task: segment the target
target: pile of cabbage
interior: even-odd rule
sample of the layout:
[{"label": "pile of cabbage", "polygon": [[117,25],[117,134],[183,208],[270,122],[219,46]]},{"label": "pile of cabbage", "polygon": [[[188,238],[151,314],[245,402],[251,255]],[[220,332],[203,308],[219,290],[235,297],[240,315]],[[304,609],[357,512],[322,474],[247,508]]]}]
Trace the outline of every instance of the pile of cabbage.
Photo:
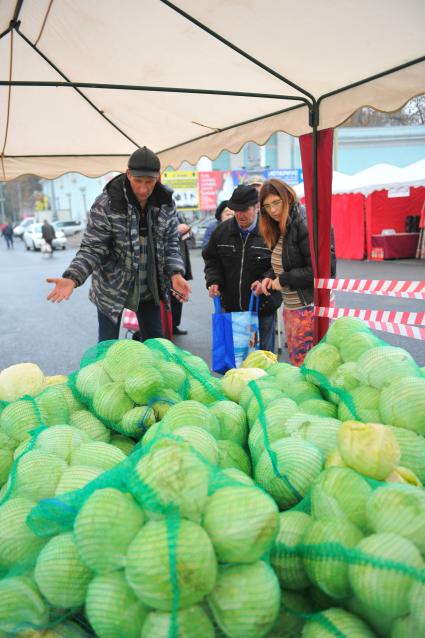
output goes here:
[{"label": "pile of cabbage", "polygon": [[[191,429],[198,435],[207,430],[188,425],[180,437],[179,428],[168,434],[159,434],[147,444],[139,444],[129,456],[118,462],[96,449],[98,442],[86,442],[86,435],[72,426],[58,425],[42,429],[33,436],[13,467],[6,495],[0,508],[0,631],[14,635],[31,628],[41,630],[62,618],[80,614],[99,638],[209,638],[220,635],[232,638],[256,638],[268,634],[277,619],[281,603],[281,593],[277,577],[265,558],[273,546],[279,526],[278,508],[272,498],[255,485],[247,475],[236,469],[219,469],[198,450],[208,451],[201,436],[187,436]],[[88,463],[89,459],[98,464],[102,458],[104,472],[97,472],[85,486],[75,491],[63,490],[64,476],[81,462]]]},{"label": "pile of cabbage", "polygon": [[395,483],[376,483],[369,481],[349,467],[332,467],[325,470],[313,483],[308,500],[298,507],[280,514],[280,529],[271,556],[271,562],[285,591],[297,592],[300,597],[307,601],[311,598],[311,587],[318,589],[325,598],[328,609],[306,622],[302,637],[334,636],[359,637],[377,636],[402,638],[425,635],[425,608],[423,604],[425,591],[425,493],[423,489],[410,485]]}]

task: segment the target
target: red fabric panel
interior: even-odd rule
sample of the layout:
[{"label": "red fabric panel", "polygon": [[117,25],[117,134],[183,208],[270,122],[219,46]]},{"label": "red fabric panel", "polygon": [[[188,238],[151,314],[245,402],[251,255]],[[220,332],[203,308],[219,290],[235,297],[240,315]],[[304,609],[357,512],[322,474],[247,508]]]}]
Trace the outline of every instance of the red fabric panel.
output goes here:
[{"label": "red fabric panel", "polygon": [[388,228],[392,228],[398,233],[404,232],[406,217],[410,215],[421,215],[422,208],[425,200],[425,187],[420,187],[416,188],[410,188],[410,193],[409,197],[388,197],[388,190],[375,191],[366,198],[367,252],[369,259],[371,252],[371,235],[381,234],[382,230]]},{"label": "red fabric panel", "polygon": [[[310,231],[309,235],[313,266],[314,277],[329,278],[331,273],[330,268],[331,264],[330,255],[332,180],[332,163],[333,129],[326,129],[318,132],[317,174],[318,178],[318,249],[317,262],[314,248],[313,229],[313,141],[312,134],[299,137],[304,181],[307,217]],[[315,317],[314,326],[314,342],[317,343],[326,333],[329,323],[329,319]],[[316,306],[324,306],[329,307],[330,290],[314,290],[314,302]]]},{"label": "red fabric panel", "polygon": [[359,193],[353,193],[349,194],[337,194],[332,196],[332,224],[334,229],[336,257],[342,259],[347,259],[362,260],[365,255],[365,233],[364,210],[364,196]]}]

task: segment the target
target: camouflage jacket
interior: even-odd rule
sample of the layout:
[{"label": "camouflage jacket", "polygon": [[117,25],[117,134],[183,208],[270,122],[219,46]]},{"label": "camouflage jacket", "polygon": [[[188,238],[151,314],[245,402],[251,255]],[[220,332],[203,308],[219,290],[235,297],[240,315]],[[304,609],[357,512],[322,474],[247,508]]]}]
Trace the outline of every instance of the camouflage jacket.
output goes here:
[{"label": "camouflage jacket", "polygon": [[[92,279],[89,297],[101,312],[115,321],[118,320],[138,273],[140,259],[139,214],[138,208],[128,198],[125,186],[126,178],[124,174],[116,177],[107,184],[102,193],[95,201],[91,209],[86,229],[79,250],[69,266],[62,276],[74,280],[78,287],[92,274]],[[148,265],[148,283],[155,300],[159,304],[160,299],[167,303],[169,298],[170,276],[175,273],[184,274],[184,265],[179,248],[178,221],[170,190],[158,182],[148,201],[147,217],[150,249],[149,254],[154,256],[154,260],[150,259]]]}]

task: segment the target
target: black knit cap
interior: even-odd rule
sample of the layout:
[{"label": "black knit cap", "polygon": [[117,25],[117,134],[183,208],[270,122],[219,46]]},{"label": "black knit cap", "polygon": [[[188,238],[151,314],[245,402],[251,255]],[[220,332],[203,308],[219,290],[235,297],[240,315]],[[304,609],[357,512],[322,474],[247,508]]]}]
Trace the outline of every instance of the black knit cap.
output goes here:
[{"label": "black knit cap", "polygon": [[228,207],[232,210],[238,212],[247,210],[249,207],[254,205],[258,203],[258,194],[257,190],[254,186],[244,185],[245,184],[237,186],[228,202]]},{"label": "black knit cap", "polygon": [[215,213],[215,217],[220,223],[221,219],[221,215],[224,210],[228,207],[228,200],[223,200],[217,207]]},{"label": "black knit cap", "polygon": [[135,177],[158,177],[160,173],[160,161],[156,154],[145,146],[144,147],[137,149],[130,157],[128,161],[128,167],[132,176]]}]

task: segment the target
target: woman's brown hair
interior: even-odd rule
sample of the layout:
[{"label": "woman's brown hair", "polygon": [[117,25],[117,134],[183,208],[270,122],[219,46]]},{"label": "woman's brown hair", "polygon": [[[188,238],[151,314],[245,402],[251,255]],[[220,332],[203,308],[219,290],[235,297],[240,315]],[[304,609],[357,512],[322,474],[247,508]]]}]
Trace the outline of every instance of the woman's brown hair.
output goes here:
[{"label": "woman's brown hair", "polygon": [[[260,191],[260,207],[259,230],[264,239],[266,244],[269,248],[273,248],[281,235],[285,236],[287,222],[290,210],[297,199],[295,191],[286,183],[278,179],[271,179],[264,182]],[[268,213],[263,208],[263,201],[270,195],[276,195],[283,203],[281,216],[278,222],[272,219]]]}]

